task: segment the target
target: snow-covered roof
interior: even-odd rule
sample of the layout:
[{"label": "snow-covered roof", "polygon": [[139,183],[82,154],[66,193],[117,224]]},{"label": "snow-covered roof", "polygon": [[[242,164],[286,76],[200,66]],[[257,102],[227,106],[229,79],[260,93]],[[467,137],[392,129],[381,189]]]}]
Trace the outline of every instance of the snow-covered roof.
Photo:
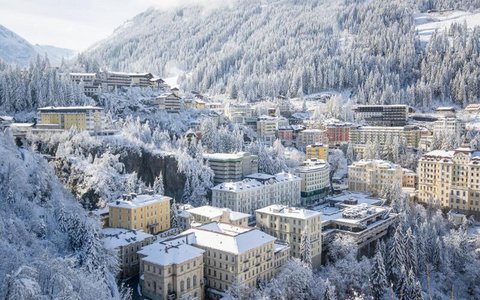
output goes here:
[{"label": "snow-covered roof", "polygon": [[239,152],[237,153],[217,153],[205,154],[202,156],[206,159],[211,160],[238,160],[245,156],[249,155],[249,153],[245,152]]},{"label": "snow-covered roof", "polygon": [[430,157],[447,158],[453,158],[454,152],[455,151],[438,150],[434,150],[429,152],[428,151],[425,155],[424,153],[424,157]]},{"label": "snow-covered roof", "polygon": [[259,209],[257,209],[256,212],[267,214],[291,218],[302,219],[304,220],[319,216],[320,216],[320,213],[315,211],[306,209],[286,206],[286,205],[275,204]]},{"label": "snow-covered roof", "polygon": [[141,256],[143,261],[149,262],[157,265],[166,266],[176,264],[180,264],[188,261],[194,259],[201,257],[205,251],[201,249],[188,244],[182,241],[178,241],[178,243],[156,242],[150,245],[143,247],[140,251],[136,252]]},{"label": "snow-covered roof", "polygon": [[359,204],[364,203],[371,205],[381,205],[385,200],[380,198],[374,197],[368,193],[358,192],[346,191],[341,194],[328,197],[327,200],[339,203],[342,203],[346,201],[355,201]]},{"label": "snow-covered roof", "polygon": [[296,168],[295,171],[297,173],[305,172],[320,171],[328,171],[329,167],[328,163],[324,160],[318,159],[308,159],[304,161],[302,165]]},{"label": "snow-covered roof", "polygon": [[96,73],[69,73],[70,76],[96,76]]},{"label": "snow-covered roof", "polygon": [[13,122],[14,121],[14,117],[10,116],[0,116],[0,120],[3,121]]},{"label": "snow-covered roof", "polygon": [[212,222],[201,226],[192,228],[181,234],[195,234],[195,244],[196,244],[202,247],[214,249],[234,254],[242,254],[252,249],[260,247],[265,244],[276,240],[276,238],[265,233],[255,228],[249,228],[236,226],[222,223]]},{"label": "snow-covered roof", "polygon": [[126,246],[130,244],[140,242],[148,238],[152,238],[154,236],[139,230],[134,230],[119,228],[104,228],[102,231],[103,238],[101,239],[106,249],[115,249],[119,247]]},{"label": "snow-covered roof", "polygon": [[226,208],[220,208],[212,206],[205,205],[200,207],[194,208],[188,210],[189,213],[198,215],[206,217],[211,219],[221,217],[224,212],[227,211],[229,212],[229,217],[232,221],[250,217],[250,215],[244,213],[232,211]]},{"label": "snow-covered roof", "polygon": [[331,222],[333,222],[354,225],[359,225],[364,224],[366,220],[374,216],[378,216],[380,214],[388,212],[388,209],[383,207],[378,206],[374,206],[365,203],[354,205],[344,205],[340,207],[337,206],[333,207],[328,204],[326,204],[315,207],[315,210],[321,214],[321,220],[323,226]]},{"label": "snow-covered roof", "polygon": [[362,160],[355,162],[348,168],[353,167],[364,167],[370,165],[374,165],[377,167],[386,169],[390,169],[395,170],[401,168],[401,166],[393,163],[389,161],[381,160]]},{"label": "snow-covered roof", "polygon": [[273,179],[276,177],[273,175],[262,173],[254,173],[246,176],[248,178],[254,179],[257,180],[266,180]]},{"label": "snow-covered roof", "polygon": [[274,245],[274,251],[275,253],[283,251],[289,248],[290,248],[287,244],[279,243],[280,242],[275,242]]},{"label": "snow-covered roof", "polygon": [[152,203],[159,202],[170,201],[171,199],[172,198],[166,196],[160,195],[133,195],[131,199],[129,200],[120,199],[115,201],[116,202],[109,203],[109,207],[130,208],[136,208],[144,206],[154,204]]},{"label": "snow-covered roof", "polygon": [[50,107],[46,107],[38,108],[39,111],[69,111],[76,110],[80,111],[91,110],[103,110],[103,108],[94,106],[74,106],[62,107],[48,106]]},{"label": "snow-covered roof", "polygon": [[218,185],[212,188],[212,190],[223,190],[237,192],[243,190],[251,189],[256,188],[260,188],[264,185],[262,183],[256,180],[252,179],[243,179],[245,180],[234,182],[225,182]]},{"label": "snow-covered roof", "polygon": [[438,111],[454,111],[456,110],[455,107],[449,106],[451,107],[439,107],[435,110]]}]

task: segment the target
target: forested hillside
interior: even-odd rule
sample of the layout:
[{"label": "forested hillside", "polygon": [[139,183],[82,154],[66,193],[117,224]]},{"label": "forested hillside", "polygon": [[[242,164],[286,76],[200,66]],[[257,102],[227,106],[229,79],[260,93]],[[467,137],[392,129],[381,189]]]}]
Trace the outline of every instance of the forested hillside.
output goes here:
[{"label": "forested hillside", "polygon": [[86,212],[69,192],[65,190],[56,177],[52,169],[40,155],[18,147],[14,144],[11,136],[0,133],[0,218],[0,299],[16,300],[21,299],[121,299],[115,280],[117,265],[115,256],[105,251],[99,238],[100,222],[89,218]]},{"label": "forested hillside", "polygon": [[470,28],[465,24],[459,24],[432,36],[428,45],[421,45],[415,31],[414,13],[432,10],[456,9],[473,10],[480,8],[480,2],[471,0],[461,1],[448,0],[440,1],[415,0],[407,1],[298,0],[234,1],[234,5],[213,9],[194,7],[165,11],[151,9],[137,16],[123,25],[109,38],[83,53],[73,69],[91,71],[102,66],[115,70],[135,71],[144,70],[154,72],[165,77],[183,71],[179,78],[182,88],[228,94],[234,98],[238,97],[253,100],[259,97],[282,94],[294,97],[329,89],[351,89],[358,97],[358,102],[381,103],[407,103],[421,107],[429,107],[434,100],[452,100],[461,105],[477,101],[480,97],[480,28]]}]

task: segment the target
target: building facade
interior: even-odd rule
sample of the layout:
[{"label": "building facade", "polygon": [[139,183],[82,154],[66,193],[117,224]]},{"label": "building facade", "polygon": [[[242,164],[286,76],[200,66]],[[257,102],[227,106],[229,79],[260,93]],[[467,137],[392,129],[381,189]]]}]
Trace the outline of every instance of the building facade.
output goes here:
[{"label": "building facade", "polygon": [[48,127],[52,125],[61,130],[67,130],[71,128],[76,128],[79,130],[84,130],[95,133],[102,131],[103,109],[99,107],[89,106],[81,106],[75,107],[71,107],[46,107],[38,109],[39,117],[37,127]]},{"label": "building facade", "polygon": [[407,124],[409,108],[407,105],[359,105],[354,108],[355,116],[356,120],[364,120],[367,124],[375,126],[391,126],[395,127],[400,126],[404,126]]},{"label": "building facade", "polygon": [[200,206],[202,207],[192,208],[187,210],[187,211],[191,217],[191,221],[197,223],[204,224],[214,222],[218,222],[235,225],[236,226],[248,227],[249,219],[251,215],[239,212],[233,211],[227,208],[221,208],[210,206]]},{"label": "building facade", "polygon": [[296,145],[298,148],[305,149],[307,145],[322,144],[327,144],[328,142],[326,131],[321,129],[306,129],[299,132],[296,137]]},{"label": "building facade", "polygon": [[418,201],[425,203],[432,203],[444,207],[450,208],[466,214],[473,214],[476,218],[480,217],[480,152],[466,147],[462,147],[451,151],[436,150],[426,153],[420,160],[417,168],[418,180]]},{"label": "building facade", "polygon": [[320,144],[315,144],[311,145],[306,146],[306,158],[309,159],[318,159],[327,161],[328,159],[328,152],[329,148],[328,145]]},{"label": "building facade", "polygon": [[204,154],[204,159],[206,159],[210,168],[214,171],[214,184],[219,184],[223,182],[239,181],[248,175],[258,172],[258,156],[250,154],[246,152],[242,152],[234,154],[220,153],[208,154]]},{"label": "building facade", "polygon": [[292,174],[286,173],[280,173],[275,175],[261,174],[257,173],[248,176],[242,181],[223,183],[212,188],[212,205],[218,207],[224,207],[236,211],[253,215],[255,210],[269,205],[278,203],[295,206],[300,205],[300,194],[301,178]]},{"label": "building facade", "polygon": [[337,123],[332,123],[326,124],[326,133],[329,145],[339,145],[344,144],[349,142],[350,133],[350,129],[353,125],[349,123],[339,122],[335,122]]},{"label": "building facade", "polygon": [[182,100],[179,96],[174,93],[164,93],[156,98],[157,101],[161,110],[164,110],[169,113],[179,113],[182,108]]},{"label": "building facade", "polygon": [[115,202],[109,204],[109,227],[123,228],[137,230],[142,230],[149,233],[154,234],[170,229],[170,202],[172,198],[160,195],[141,195],[131,194],[129,195],[125,195],[123,199],[116,200]]},{"label": "building facade", "polygon": [[138,253],[141,261],[140,268],[140,284],[142,288],[142,294],[151,299],[158,299],[162,300],[173,299],[180,299],[183,297],[189,297],[197,299],[204,299],[204,261],[203,256],[205,251],[197,247],[192,246],[182,240],[168,240],[157,242],[142,248]]},{"label": "building facade", "polygon": [[348,186],[349,190],[354,191],[370,192],[378,195],[382,193],[384,188],[392,186],[393,183],[398,183],[400,188],[402,186],[403,174],[403,170],[401,166],[382,160],[359,160],[348,167]]},{"label": "building facade", "polygon": [[117,253],[120,270],[119,276],[122,280],[139,274],[139,260],[137,252],[143,247],[150,244],[154,241],[154,236],[143,232],[144,231],[138,231],[120,228],[104,228],[102,231],[102,241],[105,249],[114,251]]},{"label": "building facade", "polygon": [[312,204],[319,200],[323,196],[328,192],[330,182],[329,177],[330,168],[327,162],[323,160],[312,159],[308,159],[299,167],[294,170],[295,175],[301,178],[301,200],[303,206]]},{"label": "building facade", "polygon": [[180,235],[188,236],[193,246],[199,247],[205,251],[204,256],[205,269],[204,273],[207,287],[223,292],[227,290],[234,283],[243,284],[250,288],[256,288],[260,282],[266,282],[273,278],[276,272],[275,263],[275,237],[269,235],[255,228],[248,228],[213,222],[189,229]]},{"label": "building facade", "polygon": [[313,269],[320,267],[321,263],[322,244],[321,237],[321,214],[315,211],[280,205],[273,205],[256,210],[256,216],[257,226],[263,231],[290,245],[291,256],[301,259],[301,243],[303,234],[310,234],[312,262]]}]

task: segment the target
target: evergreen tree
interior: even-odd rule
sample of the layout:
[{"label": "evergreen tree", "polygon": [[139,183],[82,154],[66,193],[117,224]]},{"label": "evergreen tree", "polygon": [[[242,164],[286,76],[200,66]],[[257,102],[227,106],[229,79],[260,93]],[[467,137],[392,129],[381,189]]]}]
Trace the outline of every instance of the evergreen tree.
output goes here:
[{"label": "evergreen tree", "polygon": [[411,227],[407,229],[405,241],[406,259],[405,264],[407,269],[412,270],[416,275],[418,272],[418,253],[417,248],[416,237],[413,235]]},{"label": "evergreen tree", "polygon": [[387,271],[388,278],[394,285],[395,289],[397,288],[399,283],[402,278],[401,271],[403,266],[404,269],[404,263],[406,259],[405,255],[405,243],[403,234],[401,230],[401,226],[397,225],[393,239],[393,242],[391,246],[388,258]]},{"label": "evergreen tree", "polygon": [[163,176],[163,172],[160,172],[158,176],[155,179],[153,185],[153,190],[154,194],[160,195],[164,195],[165,191],[164,190]]},{"label": "evergreen tree", "polygon": [[375,255],[373,259],[373,263],[372,270],[370,277],[370,287],[372,295],[374,299],[381,299],[385,293],[388,287],[388,285],[386,273],[382,251],[380,246],[377,246],[377,250]]},{"label": "evergreen tree", "polygon": [[302,232],[300,248],[300,256],[301,261],[305,263],[309,268],[312,268],[312,263],[311,242],[310,233],[307,226],[305,226],[303,232]]},{"label": "evergreen tree", "polygon": [[171,216],[170,227],[173,228],[179,228],[178,213],[178,209],[176,203],[175,198],[173,198],[170,212]]},{"label": "evergreen tree", "polygon": [[323,299],[326,300],[336,300],[337,298],[334,285],[327,279],[325,283],[325,291]]}]

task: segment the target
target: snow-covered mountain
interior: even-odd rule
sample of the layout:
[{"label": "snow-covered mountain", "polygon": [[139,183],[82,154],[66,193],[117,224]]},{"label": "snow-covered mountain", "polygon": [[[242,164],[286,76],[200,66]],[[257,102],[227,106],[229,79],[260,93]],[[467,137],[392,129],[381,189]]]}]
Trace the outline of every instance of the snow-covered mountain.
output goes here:
[{"label": "snow-covered mountain", "polygon": [[48,55],[50,62],[52,66],[59,66],[63,56],[65,59],[74,57],[75,51],[69,49],[59,48],[54,46],[44,45],[33,45],[17,34],[0,24],[0,59],[10,64],[15,64],[21,66],[26,66],[34,58],[38,55],[44,56]]},{"label": "snow-covered mountain", "polygon": [[214,7],[192,6],[167,10],[151,9],[138,15],[121,26],[108,38],[83,53],[74,68],[80,71],[94,71],[92,67],[123,71],[151,71],[165,78],[178,78],[182,89],[205,91],[250,100],[281,94],[294,97],[330,90],[352,90],[359,103],[404,103],[429,109],[436,100],[453,101],[463,105],[477,101],[480,97],[480,89],[470,83],[480,76],[480,63],[477,59],[480,31],[458,26],[451,30],[440,32],[429,40],[426,48],[416,27],[415,17],[428,11],[449,9],[468,10],[480,9],[480,2],[468,0],[424,0],[402,1],[367,0],[362,1],[320,0],[244,0],[230,1],[228,6]]},{"label": "snow-covered mountain", "polygon": [[34,47],[27,41],[12,31],[1,25],[0,26],[0,59],[8,63],[15,64],[23,66],[29,63],[32,57],[35,57],[37,53]]}]

